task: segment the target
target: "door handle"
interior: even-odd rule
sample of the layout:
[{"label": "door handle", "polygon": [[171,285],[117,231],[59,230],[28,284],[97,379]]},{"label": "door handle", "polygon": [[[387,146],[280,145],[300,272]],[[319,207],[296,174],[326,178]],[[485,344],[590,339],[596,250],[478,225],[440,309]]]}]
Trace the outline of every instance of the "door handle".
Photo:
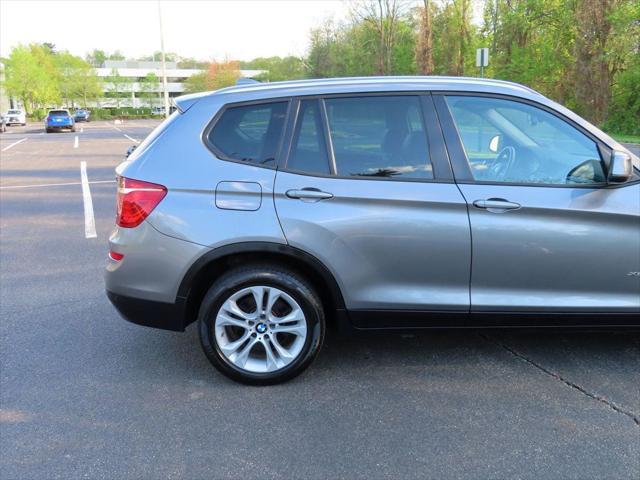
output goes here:
[{"label": "door handle", "polygon": [[295,199],[310,200],[316,200],[329,199],[333,197],[333,194],[326,192],[320,190],[315,188],[305,188],[301,189],[297,189],[287,190],[285,194],[289,198]]},{"label": "door handle", "polygon": [[476,208],[486,209],[490,211],[502,211],[519,209],[521,206],[520,204],[513,202],[500,198],[490,198],[488,199],[483,199],[474,201],[473,204]]}]

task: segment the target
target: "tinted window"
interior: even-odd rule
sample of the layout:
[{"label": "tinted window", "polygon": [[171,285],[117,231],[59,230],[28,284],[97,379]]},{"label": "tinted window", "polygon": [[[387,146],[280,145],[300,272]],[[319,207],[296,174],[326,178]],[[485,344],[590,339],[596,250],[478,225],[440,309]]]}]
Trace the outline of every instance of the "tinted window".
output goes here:
[{"label": "tinted window", "polygon": [[326,99],[326,105],[338,176],[350,176],[433,179],[433,175],[428,153],[426,134],[422,117],[419,96],[377,96],[350,98]]},{"label": "tinted window", "polygon": [[329,174],[330,170],[321,116],[318,102],[315,100],[301,102],[300,110],[298,116],[298,123],[294,137],[289,158],[287,162],[287,168],[313,173]]},{"label": "tinted window", "polygon": [[282,134],[288,102],[276,102],[272,103],[233,107],[226,109],[215,125],[209,135],[210,142],[228,158],[259,164],[274,165],[275,159]]},{"label": "tinted window", "polygon": [[49,112],[49,116],[67,116],[70,114],[66,111],[62,110],[53,110]]},{"label": "tinted window", "polygon": [[483,97],[446,97],[468,158],[473,176],[477,180],[517,183],[552,184],[583,184],[604,183],[606,179],[596,143],[565,121],[546,111],[527,104],[508,100]]}]

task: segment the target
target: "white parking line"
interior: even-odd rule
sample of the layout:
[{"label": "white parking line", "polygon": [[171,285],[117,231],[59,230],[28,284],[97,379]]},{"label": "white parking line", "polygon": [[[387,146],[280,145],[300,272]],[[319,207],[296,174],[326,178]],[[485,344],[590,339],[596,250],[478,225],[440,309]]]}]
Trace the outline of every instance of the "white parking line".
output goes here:
[{"label": "white parking line", "polygon": [[140,141],[134,138],[133,138],[126,134],[123,134],[125,137],[132,141],[136,143],[140,143]]},{"label": "white parking line", "polygon": [[[0,190],[9,189],[16,189],[35,188],[46,187],[69,186],[74,186],[81,185],[83,182],[70,182],[66,183],[41,184],[25,185],[20,185],[0,186]],[[115,183],[115,180],[103,180],[99,181],[89,181],[88,184],[96,184]]]},{"label": "white parking line", "polygon": [[97,238],[95,223],[94,213],[91,194],[86,171],[86,161],[80,161],[80,163],[82,191],[84,208],[85,226],[85,236],[87,239],[92,238]]},{"label": "white parking line", "polygon": [[74,148],[78,148],[79,146],[79,139],[77,135],[75,137],[74,144]]},{"label": "white parking line", "polygon": [[0,151],[6,151],[19,144],[27,140],[27,138],[23,138],[23,139],[17,141],[7,146]]}]

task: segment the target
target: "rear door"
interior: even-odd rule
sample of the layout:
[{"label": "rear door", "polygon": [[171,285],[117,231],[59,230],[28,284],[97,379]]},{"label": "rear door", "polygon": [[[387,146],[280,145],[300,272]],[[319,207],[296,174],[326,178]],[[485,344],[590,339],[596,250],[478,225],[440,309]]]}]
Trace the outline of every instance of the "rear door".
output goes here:
[{"label": "rear door", "polygon": [[435,97],[459,186],[468,201],[473,242],[471,293],[471,311],[552,312],[640,312],[640,278],[632,272],[640,271],[640,184],[637,180],[620,185],[607,185],[607,150],[595,138],[552,111],[535,104],[510,98],[461,94]]},{"label": "rear door", "polygon": [[393,94],[301,99],[296,108],[296,119],[286,157],[276,176],[275,189],[276,210],[288,242],[316,257],[332,271],[341,288],[348,310],[364,312],[373,310],[434,311],[469,311],[470,232],[465,201],[454,183],[430,96]]}]

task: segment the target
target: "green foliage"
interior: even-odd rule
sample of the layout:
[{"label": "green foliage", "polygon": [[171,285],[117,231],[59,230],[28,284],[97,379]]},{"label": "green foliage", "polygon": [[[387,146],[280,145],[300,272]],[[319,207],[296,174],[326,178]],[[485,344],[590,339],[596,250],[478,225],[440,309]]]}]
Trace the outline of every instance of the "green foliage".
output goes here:
[{"label": "green foliage", "polygon": [[304,78],[306,73],[304,67],[304,63],[303,59],[294,56],[280,57],[262,57],[256,58],[248,62],[240,62],[240,68],[250,70],[266,70],[266,73],[259,75],[256,79],[270,82],[286,80],[299,79]]},{"label": "green foliage", "polygon": [[206,91],[208,90],[207,81],[208,76],[206,70],[201,72],[187,78],[184,83],[185,93],[194,93]]},{"label": "green foliage", "polygon": [[100,97],[102,90],[100,82],[94,70],[86,61],[65,51],[56,51],[52,44],[32,44],[27,46],[21,45],[14,48],[5,62],[5,79],[4,86],[8,94],[19,99],[29,114],[40,115],[41,110],[61,103],[66,106],[72,106],[77,103],[81,103],[86,106],[90,100]]},{"label": "green foliage", "polygon": [[94,100],[100,96],[102,92],[102,86],[93,68],[84,60],[79,57],[73,55],[66,51],[62,51],[54,55],[53,57],[58,79],[61,98],[64,105],[71,106],[80,103],[86,106],[90,100]]},{"label": "green foliage", "polygon": [[632,63],[628,65],[626,69],[618,74],[612,90],[612,98],[610,106],[608,119],[603,126],[606,130],[629,135],[640,135],[640,54],[633,59]]},{"label": "green foliage", "polygon": [[127,77],[121,76],[118,71],[115,67],[111,72],[110,76],[106,78],[106,86],[107,90],[116,101],[117,106],[119,109],[121,99],[126,95],[130,93],[131,89],[131,80]]},{"label": "green foliage", "polygon": [[48,46],[37,44],[26,45],[19,45],[12,50],[9,56],[5,61],[5,76],[4,87],[9,95],[16,97],[21,101],[28,113],[39,107],[57,103],[60,98],[60,86],[59,77],[51,50]]},{"label": "green foliage", "polygon": [[150,110],[153,106],[153,99],[158,97],[158,91],[160,86],[160,82],[158,77],[153,73],[149,73],[140,81],[141,96],[147,100],[148,106]]}]

